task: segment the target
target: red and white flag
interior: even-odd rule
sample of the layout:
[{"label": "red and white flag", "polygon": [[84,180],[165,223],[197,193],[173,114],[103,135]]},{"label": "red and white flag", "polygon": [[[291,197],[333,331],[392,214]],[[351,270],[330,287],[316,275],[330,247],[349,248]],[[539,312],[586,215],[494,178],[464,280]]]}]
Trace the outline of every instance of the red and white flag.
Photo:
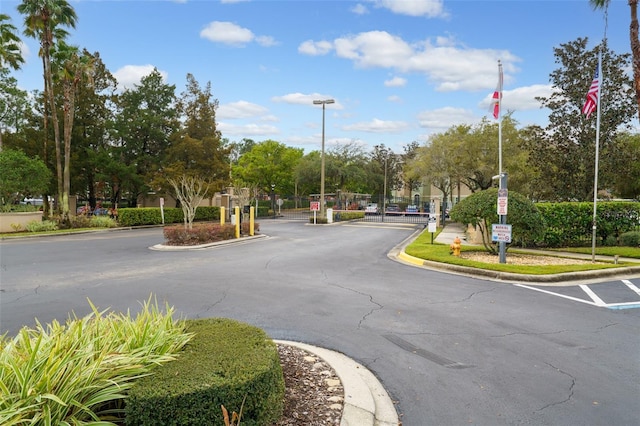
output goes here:
[{"label": "red and white flag", "polygon": [[589,118],[591,114],[597,109],[599,90],[600,85],[599,72],[599,65],[596,69],[594,77],[590,87],[587,94],[586,100],[582,109],[582,113],[585,114],[587,119]]},{"label": "red and white flag", "polygon": [[494,118],[498,119],[500,115],[501,103],[503,87],[503,76],[502,65],[503,64],[499,63],[499,78],[498,85],[492,96],[492,110]]}]

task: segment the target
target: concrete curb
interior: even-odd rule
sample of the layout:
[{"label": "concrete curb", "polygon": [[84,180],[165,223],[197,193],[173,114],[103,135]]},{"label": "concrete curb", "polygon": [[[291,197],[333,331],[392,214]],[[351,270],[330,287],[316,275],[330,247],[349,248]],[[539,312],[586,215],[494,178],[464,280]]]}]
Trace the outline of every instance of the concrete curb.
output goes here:
[{"label": "concrete curb", "polygon": [[[390,259],[414,266],[437,270],[444,272],[505,282],[544,285],[568,285],[604,278],[630,278],[640,277],[640,264],[632,266],[585,271],[579,271],[556,274],[537,275],[512,273],[475,268],[430,261],[408,255],[404,250],[423,230],[418,230],[387,253]],[[437,238],[435,242],[446,244],[452,241],[455,236],[464,235],[461,229],[454,224],[453,226],[447,225]],[[545,253],[545,255],[554,255],[564,257],[572,257],[584,259],[585,256],[570,254],[565,255],[561,252]],[[522,250],[534,254],[535,250]],[[598,256],[600,261],[602,256]],[[463,241],[465,245],[469,244]],[[632,259],[623,259],[628,261]]]},{"label": "concrete curb", "polygon": [[149,249],[159,251],[177,251],[196,250],[200,250],[214,247],[219,246],[225,246],[237,244],[241,244],[250,242],[254,241],[258,239],[266,238],[269,236],[262,234],[257,235],[246,237],[242,237],[238,239],[233,239],[198,245],[182,246],[174,246],[159,244],[149,247]]},{"label": "concrete curb", "polygon": [[393,402],[378,379],[365,367],[341,353],[303,343],[287,341],[275,340],[276,343],[294,346],[307,351],[321,358],[335,370],[343,385],[345,394],[343,411],[340,426],[396,426],[400,424]]}]

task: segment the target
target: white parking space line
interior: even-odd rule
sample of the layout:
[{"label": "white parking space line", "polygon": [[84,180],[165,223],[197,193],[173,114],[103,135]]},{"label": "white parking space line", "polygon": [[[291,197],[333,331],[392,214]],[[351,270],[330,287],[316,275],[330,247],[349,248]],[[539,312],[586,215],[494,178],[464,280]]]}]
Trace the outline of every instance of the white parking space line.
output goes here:
[{"label": "white parking space line", "polygon": [[606,303],[601,299],[586,285],[580,285],[579,287],[590,297],[596,306],[606,306]]},{"label": "white parking space line", "polygon": [[570,296],[564,295],[550,291],[539,288],[538,288],[523,284],[513,284],[516,286],[521,287],[551,295],[556,296],[574,301],[575,301],[587,304],[594,306],[599,306],[595,303],[591,302],[587,300],[577,298]]},{"label": "white parking space line", "polygon": [[639,295],[640,295],[640,288],[639,288],[632,283],[631,281],[627,280],[622,280],[623,283],[632,290]]},{"label": "white parking space line", "polygon": [[[591,300],[569,296],[529,285],[521,284],[513,284],[516,286],[563,298],[574,301],[587,304],[593,306],[619,310],[620,309],[629,309],[640,308],[640,300],[631,302],[610,303],[606,303],[587,285],[579,285],[579,286]],[[640,296],[640,289],[629,280],[621,280],[628,288]]]}]

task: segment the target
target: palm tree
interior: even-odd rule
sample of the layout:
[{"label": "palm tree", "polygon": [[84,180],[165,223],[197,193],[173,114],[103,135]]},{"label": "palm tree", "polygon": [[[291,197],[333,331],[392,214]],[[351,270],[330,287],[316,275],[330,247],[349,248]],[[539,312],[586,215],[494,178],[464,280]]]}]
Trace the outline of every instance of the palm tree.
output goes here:
[{"label": "palm tree", "polygon": [[91,83],[93,71],[93,59],[90,55],[80,52],[77,46],[68,46],[64,41],[59,41],[53,50],[54,68],[56,80],[60,82],[62,86],[63,100],[63,123],[64,157],[63,180],[63,189],[61,201],[63,219],[68,221],[69,215],[70,173],[71,144],[71,140],[74,118],[76,93],[79,83],[83,81]]},{"label": "palm tree", "polygon": [[[18,11],[25,16],[25,35],[40,40],[40,50],[39,54],[42,58],[43,62],[44,89],[45,101],[45,130],[47,122],[46,113],[47,100],[49,105],[54,132],[54,140],[56,152],[56,160],[57,182],[58,201],[62,200],[63,188],[63,176],[59,127],[53,89],[53,74],[51,68],[51,50],[55,40],[63,39],[68,34],[60,27],[68,27],[75,28],[77,16],[72,6],[65,0],[24,0],[18,7]],[[45,131],[45,151],[46,147],[47,131]]]},{"label": "palm tree", "polygon": [[20,46],[20,39],[17,34],[17,28],[9,22],[11,18],[5,14],[0,14],[0,68],[10,67],[17,71],[24,62],[24,58],[22,56]]},{"label": "palm tree", "polygon": [[[638,10],[638,0],[628,0],[631,18],[630,29],[630,44],[632,55],[633,64],[634,82],[639,118],[640,120],[640,44],[639,33]],[[592,6],[596,9],[603,9],[606,11],[612,0],[589,0]]]}]

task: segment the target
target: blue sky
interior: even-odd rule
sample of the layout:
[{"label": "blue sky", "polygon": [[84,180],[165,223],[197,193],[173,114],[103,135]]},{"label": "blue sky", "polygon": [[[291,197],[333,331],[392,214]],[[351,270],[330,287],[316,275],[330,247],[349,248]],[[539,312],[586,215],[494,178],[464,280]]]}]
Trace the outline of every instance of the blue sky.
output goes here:
[{"label": "blue sky", "polygon": [[[498,59],[504,66],[503,110],[510,110],[521,125],[546,124],[548,114],[533,98],[550,94],[549,74],[556,68],[552,48],[581,37],[589,37],[589,48],[597,45],[604,35],[604,13],[592,9],[587,0],[510,0],[494,1],[402,0],[320,1],[290,0],[216,1],[71,0],[79,19],[67,42],[97,52],[122,87],[131,87],[156,67],[179,94],[185,88],[187,72],[193,74],[202,86],[211,81],[212,93],[219,101],[217,120],[223,136],[231,141],[271,139],[309,151],[321,149],[322,107],[311,104],[313,100],[335,99],[335,104],[326,106],[325,145],[353,142],[363,144],[367,150],[381,142],[399,154],[403,146],[413,141],[424,143],[430,135],[458,124],[474,124],[489,114],[490,97],[498,82]],[[629,53],[629,7],[626,0],[612,0],[608,16],[609,47],[618,53]],[[24,37],[26,64],[14,74],[22,89],[42,89],[42,67],[36,41]],[[13,24],[22,31],[23,19],[15,10],[20,1],[1,0],[0,12],[11,15]]]}]

